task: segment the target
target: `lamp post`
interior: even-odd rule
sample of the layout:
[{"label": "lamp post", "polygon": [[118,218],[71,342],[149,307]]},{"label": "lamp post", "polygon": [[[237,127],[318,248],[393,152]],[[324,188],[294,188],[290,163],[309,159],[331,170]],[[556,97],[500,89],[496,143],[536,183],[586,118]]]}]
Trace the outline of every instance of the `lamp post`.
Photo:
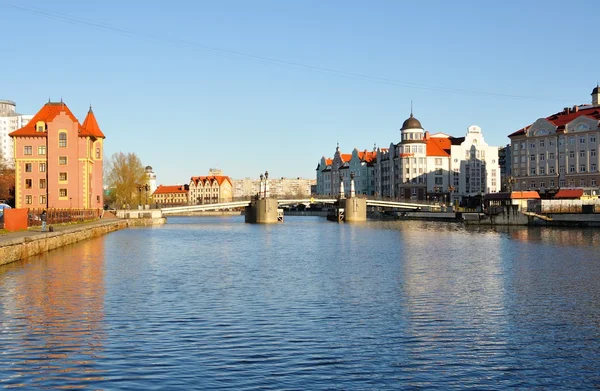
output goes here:
[{"label": "lamp post", "polygon": [[138,205],[141,206],[141,193],[144,187],[143,185],[137,185],[138,195]]},{"label": "lamp post", "polygon": [[149,183],[148,185],[147,182],[144,186],[145,193],[146,197],[145,203],[147,206],[148,202],[148,192],[150,189]]}]

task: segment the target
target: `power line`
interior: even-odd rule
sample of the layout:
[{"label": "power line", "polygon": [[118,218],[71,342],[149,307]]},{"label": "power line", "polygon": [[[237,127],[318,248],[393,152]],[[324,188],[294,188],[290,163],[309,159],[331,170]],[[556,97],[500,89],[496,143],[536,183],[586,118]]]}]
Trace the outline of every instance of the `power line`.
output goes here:
[{"label": "power line", "polygon": [[79,18],[59,13],[9,3],[0,5],[20,11],[48,18],[76,24],[84,25],[130,37],[143,39],[148,41],[170,45],[175,47],[190,48],[199,51],[210,51],[218,54],[248,59],[272,65],[283,67],[309,70],[361,79],[372,82],[424,90],[475,95],[496,96],[494,97],[540,100],[551,100],[562,101],[563,99],[552,97],[531,96],[512,94],[506,94],[483,91],[454,88],[400,80],[390,78],[345,71],[326,67],[284,60],[216,47],[178,38],[171,38],[113,26],[103,23]]}]

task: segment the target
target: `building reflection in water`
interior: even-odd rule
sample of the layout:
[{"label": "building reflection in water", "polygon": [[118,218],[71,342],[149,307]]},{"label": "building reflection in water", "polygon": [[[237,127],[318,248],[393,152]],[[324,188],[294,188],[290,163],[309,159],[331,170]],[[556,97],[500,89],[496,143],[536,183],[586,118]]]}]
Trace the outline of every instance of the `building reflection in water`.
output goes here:
[{"label": "building reflection in water", "polygon": [[[102,380],[95,367],[95,361],[102,357],[102,346],[105,335],[102,325],[104,314],[104,238],[100,237],[52,251],[25,261],[0,267],[0,306],[8,321],[1,324],[0,340],[3,350],[0,360],[0,378],[11,379],[2,381],[5,387],[43,388],[45,384],[63,384],[68,387],[81,385],[86,382]],[[2,373],[10,367],[10,372]]]}]

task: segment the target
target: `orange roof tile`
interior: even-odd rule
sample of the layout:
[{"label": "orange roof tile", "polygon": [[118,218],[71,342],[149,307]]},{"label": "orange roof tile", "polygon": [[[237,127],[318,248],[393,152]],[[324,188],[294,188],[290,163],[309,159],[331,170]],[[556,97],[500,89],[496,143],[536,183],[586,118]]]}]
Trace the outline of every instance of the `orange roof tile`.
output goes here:
[{"label": "orange roof tile", "polygon": [[582,197],[584,193],[584,189],[561,189],[555,194],[554,198],[557,199],[578,199]]},{"label": "orange roof tile", "polygon": [[[600,108],[597,106],[575,106],[575,110],[569,109],[554,114],[546,118],[546,120],[557,126],[557,132],[564,130],[566,124],[579,117],[584,116],[596,120],[600,120]],[[508,137],[524,135],[531,125],[529,125],[512,133]]]},{"label": "orange roof tile", "polygon": [[327,160],[326,158],[326,165],[331,165],[333,163],[333,159],[328,158]]},{"label": "orange roof tile", "polygon": [[197,186],[200,181],[205,186],[207,182],[211,183],[215,180],[216,180],[220,187],[226,180],[231,185],[233,184],[232,183],[231,179],[227,176],[198,176],[194,177],[191,177],[190,182],[194,182]]},{"label": "orange roof tile", "polygon": [[358,152],[358,156],[360,160],[369,163],[375,160],[377,153],[375,152],[367,152],[366,150],[362,152]]},{"label": "orange roof tile", "polygon": [[84,129],[92,135],[97,138],[106,138],[100,129],[94,114],[90,105],[90,108],[86,117],[82,125],[83,130]]},{"label": "orange roof tile", "polygon": [[513,191],[510,196],[511,199],[540,199],[539,193],[536,191]]},{"label": "orange roof tile", "polygon": [[81,128],[78,120],[72,113],[66,104],[62,102],[47,102],[25,126],[10,133],[9,136],[13,137],[17,136],[38,137],[46,137],[46,132],[37,132],[36,128],[36,124],[39,120],[47,123],[52,121],[57,116],[64,111],[69,118]]},{"label": "orange roof tile", "polygon": [[340,157],[343,162],[349,162],[351,160],[352,154],[340,154]]},{"label": "orange roof tile", "polygon": [[186,193],[188,192],[183,185],[159,185],[158,187],[153,194],[163,194],[182,193]]},{"label": "orange roof tile", "polygon": [[427,156],[441,156],[446,157],[450,156],[451,140],[448,138],[432,137],[428,139],[427,138],[426,151]]}]

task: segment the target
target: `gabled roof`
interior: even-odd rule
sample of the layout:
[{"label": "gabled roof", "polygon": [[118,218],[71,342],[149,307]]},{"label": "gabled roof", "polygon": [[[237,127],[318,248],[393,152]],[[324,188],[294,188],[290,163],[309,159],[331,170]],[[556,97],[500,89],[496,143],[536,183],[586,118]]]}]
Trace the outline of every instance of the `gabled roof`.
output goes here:
[{"label": "gabled roof", "polygon": [[230,186],[232,183],[231,179],[227,176],[197,176],[195,177],[191,177],[190,182],[193,182],[197,187],[198,183],[202,183],[203,186],[207,184],[207,183],[212,184],[213,181],[217,181],[218,185],[221,186],[225,181],[229,182]]},{"label": "gabled roof", "polygon": [[94,114],[92,110],[91,105],[88,113],[82,125],[83,129],[93,136],[97,138],[106,138],[100,129]]},{"label": "gabled roof", "polygon": [[340,157],[343,162],[349,162],[351,160],[352,154],[341,154],[340,152]]},{"label": "gabled roof", "polygon": [[72,121],[77,123],[80,130],[81,126],[79,122],[70,110],[67,105],[62,102],[48,102],[43,106],[25,126],[10,133],[9,136],[14,137],[20,136],[35,137],[46,137],[46,132],[37,132],[36,128],[36,124],[38,121],[42,121],[46,123],[50,122],[62,112],[64,112]]},{"label": "gabled roof", "polygon": [[[557,133],[565,129],[565,125],[577,118],[583,116],[596,120],[600,120],[600,107],[584,105],[582,106],[575,106],[574,109],[566,109],[562,111],[545,118],[548,121],[557,127]],[[531,124],[514,132],[507,137],[510,137],[524,135],[531,126]]]},{"label": "gabled roof", "polygon": [[183,193],[187,193],[188,191],[185,187],[184,185],[159,185],[158,187],[153,194],[153,195],[160,194],[164,194]]},{"label": "gabled roof", "polygon": [[560,189],[554,196],[555,199],[578,199],[582,197],[584,193],[584,189]]},{"label": "gabled roof", "polygon": [[451,140],[448,138],[436,137],[427,139],[426,150],[426,156],[441,156],[446,157],[450,156]]},{"label": "gabled roof", "polygon": [[378,152],[374,151],[369,152],[365,150],[361,152],[359,150],[358,155],[359,159],[364,162],[369,163],[373,162],[376,159],[377,153]]}]

